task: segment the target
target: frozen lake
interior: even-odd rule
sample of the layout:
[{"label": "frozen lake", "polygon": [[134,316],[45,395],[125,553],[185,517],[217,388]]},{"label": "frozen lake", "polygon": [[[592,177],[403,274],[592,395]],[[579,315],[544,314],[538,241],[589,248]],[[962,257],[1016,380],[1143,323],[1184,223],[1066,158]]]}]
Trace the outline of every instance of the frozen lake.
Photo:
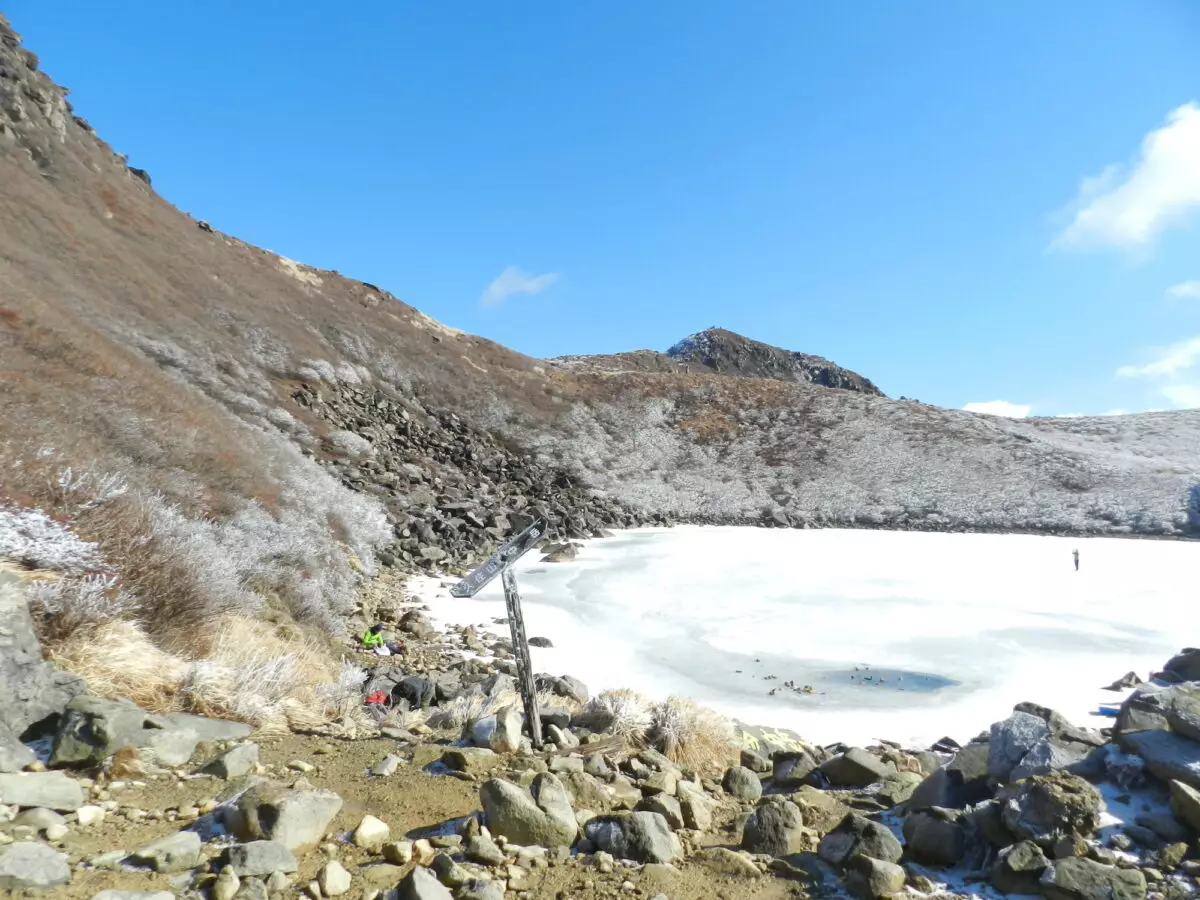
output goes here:
[{"label": "frozen lake", "polygon": [[[1200,544],[1164,541],[829,530],[802,531],[689,526],[624,532],[611,539],[589,541],[574,563],[542,564],[533,552],[517,566],[529,636],[550,637],[554,649],[531,649],[535,670],[579,676],[594,692],[628,686],[654,697],[684,695],[746,723],[788,728],[815,742],[889,740],[924,746],[946,734],[963,742],[1026,700],[1057,708],[1078,724],[1106,724],[1093,716],[1101,703],[1119,702],[1120,695],[1100,689],[1132,669],[1144,678],[1182,647],[1200,644],[1196,586]],[[505,614],[499,578],[473,600],[454,599],[427,578],[419,590],[441,622],[480,625],[507,637],[507,628],[491,622]],[[1071,550],[1080,549],[1080,571],[1074,569]],[[810,686],[815,693],[798,693],[785,685]]]}]

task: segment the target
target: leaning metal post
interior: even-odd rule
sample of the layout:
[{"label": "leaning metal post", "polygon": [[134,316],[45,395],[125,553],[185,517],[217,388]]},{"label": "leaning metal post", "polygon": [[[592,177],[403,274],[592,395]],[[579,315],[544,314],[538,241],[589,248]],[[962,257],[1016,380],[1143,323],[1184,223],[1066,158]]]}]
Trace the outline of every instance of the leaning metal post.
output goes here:
[{"label": "leaning metal post", "polygon": [[470,598],[500,574],[504,591],[507,614],[517,668],[517,678],[534,749],[540,749],[542,745],[542,733],[534,676],[515,575],[511,567],[522,556],[539,543],[546,533],[546,522],[538,520],[501,546],[492,556],[451,589],[450,595],[461,598]]},{"label": "leaning metal post", "polygon": [[502,570],[501,576],[505,597],[506,609],[518,672],[517,677],[527,719],[530,726],[531,741],[534,749],[542,749],[542,731],[536,692],[536,686],[523,619],[515,574],[509,565]]}]

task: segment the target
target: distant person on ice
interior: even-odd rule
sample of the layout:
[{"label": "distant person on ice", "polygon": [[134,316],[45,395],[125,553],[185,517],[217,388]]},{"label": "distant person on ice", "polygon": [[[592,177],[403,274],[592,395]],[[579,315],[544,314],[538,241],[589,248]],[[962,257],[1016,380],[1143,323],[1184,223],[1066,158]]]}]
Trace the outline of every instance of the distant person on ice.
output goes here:
[{"label": "distant person on ice", "polygon": [[1080,555],[1078,549],[1073,549],[1073,557],[1075,570],[1078,571],[1079,569],[1079,559]]}]

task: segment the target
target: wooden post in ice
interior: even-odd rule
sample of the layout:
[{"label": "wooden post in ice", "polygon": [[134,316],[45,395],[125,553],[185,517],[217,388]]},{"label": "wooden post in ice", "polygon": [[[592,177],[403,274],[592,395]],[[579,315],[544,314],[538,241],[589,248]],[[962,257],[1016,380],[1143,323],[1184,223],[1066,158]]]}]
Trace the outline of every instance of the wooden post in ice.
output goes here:
[{"label": "wooden post in ice", "polygon": [[546,531],[545,522],[538,520],[501,546],[491,557],[451,589],[450,595],[461,598],[470,598],[500,574],[504,591],[507,616],[517,668],[517,680],[529,726],[532,744],[536,750],[542,747],[540,713],[537,702],[536,688],[515,575],[510,566],[544,538]]}]

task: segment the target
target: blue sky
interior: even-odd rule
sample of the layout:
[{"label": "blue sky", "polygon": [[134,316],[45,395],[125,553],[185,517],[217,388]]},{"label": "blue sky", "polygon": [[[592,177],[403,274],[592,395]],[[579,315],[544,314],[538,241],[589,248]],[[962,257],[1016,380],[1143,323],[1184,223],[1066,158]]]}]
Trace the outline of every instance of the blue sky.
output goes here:
[{"label": "blue sky", "polygon": [[779,2],[362,2],[348,15],[314,2],[122,3],[116,15],[110,5],[10,0],[6,14],[82,114],[174,204],[228,232],[299,260],[377,283],[436,318],[536,356],[666,347],[687,334],[716,324],[768,342],[829,357],[874,379],[885,391],[947,406],[997,401],[1045,415],[1200,405],[1200,107],[1200,3],[1009,0],[1003,3]]}]

